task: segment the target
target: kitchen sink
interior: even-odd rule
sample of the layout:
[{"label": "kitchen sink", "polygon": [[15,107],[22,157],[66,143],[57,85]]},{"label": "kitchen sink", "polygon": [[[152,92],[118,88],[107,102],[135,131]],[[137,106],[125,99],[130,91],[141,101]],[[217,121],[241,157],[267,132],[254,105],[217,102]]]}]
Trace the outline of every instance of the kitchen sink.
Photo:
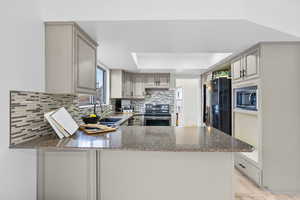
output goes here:
[{"label": "kitchen sink", "polygon": [[115,123],[121,120],[123,118],[104,118],[99,121],[101,123],[102,122],[107,123],[105,122],[111,123]]},{"label": "kitchen sink", "polygon": [[123,118],[104,118],[102,119],[98,122],[102,125],[105,125],[110,127],[114,127],[116,123],[122,119]]}]

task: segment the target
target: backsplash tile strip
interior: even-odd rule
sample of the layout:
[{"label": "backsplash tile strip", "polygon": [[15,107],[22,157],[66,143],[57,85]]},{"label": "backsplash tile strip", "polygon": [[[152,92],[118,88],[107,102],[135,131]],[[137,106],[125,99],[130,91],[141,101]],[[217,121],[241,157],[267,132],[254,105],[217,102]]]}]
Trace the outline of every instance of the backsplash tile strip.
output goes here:
[{"label": "backsplash tile strip", "polygon": [[[77,95],[69,94],[55,94],[38,92],[16,91],[10,91],[10,143],[12,145],[22,143],[43,136],[50,134],[55,134],[50,125],[44,119],[44,113],[48,112],[52,110],[57,109],[61,107],[65,107],[74,119],[78,124],[82,123],[81,119],[81,115],[90,114],[94,111],[92,107],[79,108],[79,99]],[[112,109],[110,105],[106,105],[101,107],[103,108],[102,112],[97,106],[97,113],[101,113],[100,115],[103,117],[111,113],[111,109]]]},{"label": "backsplash tile strip", "polygon": [[174,108],[175,90],[156,89],[148,89],[147,92],[147,96],[146,94],[145,99],[139,100],[132,100],[131,103],[133,106],[135,111],[141,112],[144,113],[145,111],[145,104],[169,104],[170,106],[170,112],[173,113],[174,113]]}]

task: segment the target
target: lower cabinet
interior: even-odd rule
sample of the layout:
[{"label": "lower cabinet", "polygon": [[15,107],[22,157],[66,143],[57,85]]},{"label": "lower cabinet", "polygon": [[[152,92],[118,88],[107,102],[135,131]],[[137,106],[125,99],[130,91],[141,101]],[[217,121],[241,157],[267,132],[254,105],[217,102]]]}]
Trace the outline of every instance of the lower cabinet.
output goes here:
[{"label": "lower cabinet", "polygon": [[235,155],[235,160],[234,158],[235,167],[245,175],[257,184],[261,186],[261,170],[255,166],[249,161],[241,156],[242,155],[236,154]]},{"label": "lower cabinet", "polygon": [[97,200],[97,193],[98,189],[97,178],[97,152],[93,150],[82,151],[39,150],[38,153],[38,200]]}]

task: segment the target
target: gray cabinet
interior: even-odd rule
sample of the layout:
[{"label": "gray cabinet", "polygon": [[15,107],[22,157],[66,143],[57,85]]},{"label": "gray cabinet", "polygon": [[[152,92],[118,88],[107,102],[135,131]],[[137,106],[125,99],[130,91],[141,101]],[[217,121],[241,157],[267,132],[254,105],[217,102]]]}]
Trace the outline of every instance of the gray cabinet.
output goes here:
[{"label": "gray cabinet", "polygon": [[110,90],[111,98],[134,98],[134,80],[133,75],[132,73],[121,70],[111,70],[110,73]]},{"label": "gray cabinet", "polygon": [[155,74],[145,74],[145,81],[144,85],[145,83],[145,88],[152,88],[156,86],[156,78]]},{"label": "gray cabinet", "polygon": [[145,88],[170,88],[170,74],[168,73],[157,73],[155,74],[146,74],[145,83]]},{"label": "gray cabinet", "polygon": [[123,97],[128,98],[132,98],[133,96],[133,85],[132,74],[128,72],[123,72],[124,80],[123,89],[124,93]]},{"label": "gray cabinet", "polygon": [[97,55],[97,43],[92,39],[74,22],[47,22],[45,25],[46,71],[46,91],[56,93],[72,93],[95,94],[96,90],[96,77]]},{"label": "gray cabinet", "polygon": [[92,150],[82,151],[75,151],[53,150],[38,150],[38,199],[49,200],[97,200],[97,194],[98,190],[97,185],[97,162],[96,156],[97,152]]},{"label": "gray cabinet", "polygon": [[246,79],[258,77],[259,75],[259,51],[260,50],[256,49],[252,51],[251,51],[246,54],[245,55],[245,64],[244,68],[245,72],[245,77]]},{"label": "gray cabinet", "polygon": [[[255,151],[251,153],[237,153],[235,157],[235,166],[241,171],[262,187],[266,188],[274,192],[288,193],[300,191],[300,164],[299,149],[300,143],[299,126],[299,113],[300,107],[298,103],[300,99],[299,90],[300,81],[299,77],[300,69],[300,61],[299,57],[300,47],[300,42],[262,42],[239,54],[235,58],[244,57],[243,69],[245,70],[245,75],[241,82],[234,82],[232,86],[233,91],[237,88],[249,86],[258,86],[257,99],[258,107],[258,111],[246,111],[238,109],[233,109],[233,130],[232,134],[236,137],[251,144],[255,147]],[[278,146],[288,146],[288,148],[278,148]],[[283,133],[288,133],[288,136]]]},{"label": "gray cabinet", "polygon": [[251,180],[255,182],[256,184],[261,185],[261,170],[254,165],[246,159],[241,156],[242,155],[238,154],[239,153],[235,154],[235,160],[234,158],[235,167],[248,176]]},{"label": "gray cabinet", "polygon": [[122,70],[111,70],[110,73],[110,97],[113,98],[123,98],[124,94],[124,91],[123,86],[125,82],[124,78],[124,74]]},{"label": "gray cabinet", "polygon": [[239,81],[246,80],[259,77],[259,49],[254,49],[247,52],[241,56],[235,59],[231,62],[231,66],[232,80],[236,82]]},{"label": "gray cabinet", "polygon": [[235,80],[241,80],[243,76],[242,75],[242,58],[239,58],[237,59],[231,63],[231,67],[232,79]]},{"label": "gray cabinet", "polygon": [[133,87],[134,85],[133,92],[133,96],[137,98],[144,98],[145,92],[144,83],[144,79],[145,75],[144,74],[140,74],[137,73],[133,74]]},{"label": "gray cabinet", "polygon": [[158,87],[167,88],[171,87],[170,86],[170,74],[157,74],[157,82],[158,80],[157,85]]},{"label": "gray cabinet", "polygon": [[145,94],[145,89],[148,88],[154,88],[169,89],[171,86],[171,75],[168,73],[144,73],[146,74],[140,73],[134,73],[128,72],[121,70],[111,70],[110,75],[111,73],[111,79],[110,77],[111,82],[110,84],[111,94],[111,98],[129,98],[127,99],[134,98],[144,98]]}]

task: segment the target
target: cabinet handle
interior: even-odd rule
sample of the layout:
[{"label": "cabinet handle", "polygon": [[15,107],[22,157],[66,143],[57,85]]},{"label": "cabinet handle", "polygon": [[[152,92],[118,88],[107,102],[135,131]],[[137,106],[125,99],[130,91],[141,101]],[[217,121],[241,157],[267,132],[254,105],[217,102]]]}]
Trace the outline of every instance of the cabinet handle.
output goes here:
[{"label": "cabinet handle", "polygon": [[242,71],[242,76],[245,77],[245,74],[246,70],[244,68]]},{"label": "cabinet handle", "polygon": [[242,70],[240,70],[240,79],[242,76]]},{"label": "cabinet handle", "polygon": [[246,168],[243,164],[239,163],[239,166],[243,168],[244,170]]}]

